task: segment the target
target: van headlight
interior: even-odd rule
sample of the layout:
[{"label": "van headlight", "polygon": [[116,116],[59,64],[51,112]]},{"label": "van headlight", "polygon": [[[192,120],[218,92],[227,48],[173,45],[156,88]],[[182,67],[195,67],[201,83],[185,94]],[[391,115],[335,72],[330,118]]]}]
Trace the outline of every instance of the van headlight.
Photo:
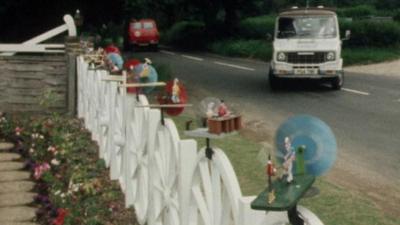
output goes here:
[{"label": "van headlight", "polygon": [[277,60],[280,61],[286,61],[286,54],[283,52],[278,52],[277,55]]},{"label": "van headlight", "polygon": [[336,59],[335,54],[335,52],[328,52],[326,56],[326,60],[329,61],[334,61]]}]

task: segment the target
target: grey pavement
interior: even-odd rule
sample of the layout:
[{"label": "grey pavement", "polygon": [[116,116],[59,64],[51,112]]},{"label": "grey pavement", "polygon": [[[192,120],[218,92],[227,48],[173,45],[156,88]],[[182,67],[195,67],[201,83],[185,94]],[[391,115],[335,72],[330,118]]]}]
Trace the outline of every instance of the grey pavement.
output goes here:
[{"label": "grey pavement", "polygon": [[33,200],[35,193],[31,192],[34,186],[33,182],[29,181],[30,177],[30,172],[22,171],[23,163],[16,161],[21,158],[19,154],[11,153],[8,152],[13,146],[8,143],[0,143],[0,225],[37,225],[33,222],[36,218],[36,208],[28,206],[33,202]]}]

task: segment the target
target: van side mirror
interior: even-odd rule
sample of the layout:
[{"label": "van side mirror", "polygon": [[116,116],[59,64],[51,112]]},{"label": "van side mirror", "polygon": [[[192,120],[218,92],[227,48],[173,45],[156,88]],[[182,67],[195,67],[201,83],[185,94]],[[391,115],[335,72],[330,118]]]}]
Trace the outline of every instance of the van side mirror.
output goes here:
[{"label": "van side mirror", "polygon": [[271,41],[272,39],[272,35],[269,33],[267,33],[266,36],[267,41]]},{"label": "van side mirror", "polygon": [[345,34],[345,38],[341,40],[344,40],[342,41],[349,40],[351,36],[351,31],[350,30],[346,30]]}]

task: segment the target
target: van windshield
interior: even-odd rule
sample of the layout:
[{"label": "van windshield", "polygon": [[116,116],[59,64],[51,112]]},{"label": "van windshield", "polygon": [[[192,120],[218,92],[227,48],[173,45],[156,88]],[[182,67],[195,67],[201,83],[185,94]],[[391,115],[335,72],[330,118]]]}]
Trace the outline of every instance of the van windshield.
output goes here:
[{"label": "van windshield", "polygon": [[335,18],[331,16],[301,16],[297,17],[282,17],[278,19],[277,38],[284,39],[289,39],[296,38],[294,39],[303,38],[321,38],[319,39],[328,38],[335,38],[337,35],[337,30],[336,25]]}]

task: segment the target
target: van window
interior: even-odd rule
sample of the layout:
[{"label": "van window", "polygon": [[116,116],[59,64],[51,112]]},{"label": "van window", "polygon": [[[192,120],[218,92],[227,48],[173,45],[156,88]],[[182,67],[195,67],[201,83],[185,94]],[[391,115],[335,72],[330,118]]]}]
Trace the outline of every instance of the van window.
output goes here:
[{"label": "van window", "polygon": [[337,30],[335,21],[335,17],[323,16],[303,16],[299,17],[285,17],[279,18],[278,23],[277,37],[280,38],[333,38],[337,36]]},{"label": "van window", "polygon": [[135,23],[131,23],[131,28],[134,29],[141,29],[142,27],[141,23],[139,22],[133,22]]},{"label": "van window", "polygon": [[146,29],[152,29],[153,27],[153,23],[151,22],[144,22],[143,24],[143,28]]}]

